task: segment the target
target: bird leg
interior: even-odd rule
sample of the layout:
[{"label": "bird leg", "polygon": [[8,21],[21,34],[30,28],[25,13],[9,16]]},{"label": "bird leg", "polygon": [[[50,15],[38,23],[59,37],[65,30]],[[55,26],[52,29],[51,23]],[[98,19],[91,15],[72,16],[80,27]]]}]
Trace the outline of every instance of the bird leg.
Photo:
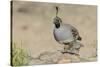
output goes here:
[{"label": "bird leg", "polygon": [[70,49],[69,50],[70,54],[73,54],[78,56],[79,55],[79,51],[82,46],[83,48],[83,45],[79,42],[73,41],[75,42],[73,42],[69,45],[72,45]]},{"label": "bird leg", "polygon": [[64,45],[64,52],[68,52],[66,51],[68,50],[70,46],[68,45]]},{"label": "bird leg", "polygon": [[71,47],[69,43],[68,44],[64,44],[64,51],[61,53],[65,54],[63,53],[69,53],[68,49],[69,51]]},{"label": "bird leg", "polygon": [[78,55],[76,56],[80,55],[78,53],[78,49],[77,51],[74,47],[73,49],[73,44],[69,43],[70,44],[64,44],[64,51],[61,53],[65,54],[63,53],[68,53],[74,55]]}]

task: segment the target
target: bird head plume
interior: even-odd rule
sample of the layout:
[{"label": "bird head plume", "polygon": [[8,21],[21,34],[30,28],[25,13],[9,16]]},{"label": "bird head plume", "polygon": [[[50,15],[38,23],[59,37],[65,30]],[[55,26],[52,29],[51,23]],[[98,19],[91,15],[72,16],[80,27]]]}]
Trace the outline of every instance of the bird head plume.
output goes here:
[{"label": "bird head plume", "polygon": [[59,9],[56,5],[56,17],[54,19],[54,24],[61,23],[62,23],[62,21],[60,17],[58,17],[58,13]]},{"label": "bird head plume", "polygon": [[56,7],[56,18],[58,14],[58,7]]}]

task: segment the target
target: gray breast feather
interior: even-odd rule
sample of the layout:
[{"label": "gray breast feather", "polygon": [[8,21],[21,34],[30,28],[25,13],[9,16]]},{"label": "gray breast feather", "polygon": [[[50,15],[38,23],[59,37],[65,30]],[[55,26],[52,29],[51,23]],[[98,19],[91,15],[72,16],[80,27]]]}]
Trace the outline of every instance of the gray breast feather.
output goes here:
[{"label": "gray breast feather", "polygon": [[68,24],[64,24],[60,26],[61,27],[57,29],[56,27],[54,30],[54,37],[56,40],[57,41],[60,43],[65,43],[70,42],[74,40],[75,40],[78,35],[78,33],[77,29],[72,26]]}]

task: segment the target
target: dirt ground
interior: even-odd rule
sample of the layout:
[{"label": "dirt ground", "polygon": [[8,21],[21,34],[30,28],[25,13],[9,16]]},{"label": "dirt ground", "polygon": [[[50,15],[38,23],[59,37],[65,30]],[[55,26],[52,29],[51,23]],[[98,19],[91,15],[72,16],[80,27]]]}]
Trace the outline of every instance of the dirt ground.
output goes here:
[{"label": "dirt ground", "polygon": [[[17,43],[18,46],[20,46],[22,42],[22,47],[26,49],[33,57],[37,57],[40,53],[47,51],[52,52],[56,51],[60,49],[62,49],[63,46],[61,44],[57,43],[53,36],[53,30],[54,28],[53,19],[55,16],[55,11],[56,13],[55,6],[58,6],[60,8],[58,16],[62,18],[64,24],[65,23],[70,24],[76,28],[77,28],[79,32],[81,37],[82,37],[82,41],[80,42],[85,46],[81,48],[79,54],[80,52],[80,56],[85,58],[95,56],[97,55],[97,13],[97,6],[89,5],[81,5],[67,4],[63,4],[47,3],[29,2],[24,2],[17,1],[13,2],[13,35],[13,42]],[[92,60],[95,61],[96,59]]]}]

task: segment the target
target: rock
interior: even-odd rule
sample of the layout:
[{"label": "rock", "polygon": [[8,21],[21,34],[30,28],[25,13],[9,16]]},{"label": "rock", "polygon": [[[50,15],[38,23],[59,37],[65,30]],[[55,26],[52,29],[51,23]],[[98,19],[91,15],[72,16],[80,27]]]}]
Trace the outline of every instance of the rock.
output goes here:
[{"label": "rock", "polygon": [[58,64],[61,63],[61,64],[66,63],[70,63],[71,61],[70,54],[62,54],[62,57],[58,59],[60,60],[57,62]]},{"label": "rock", "polygon": [[62,58],[62,59],[58,61],[58,64],[69,63],[72,61],[69,59]]},{"label": "rock", "polygon": [[80,57],[76,55],[72,55],[71,57],[71,61],[75,63],[78,62],[80,62]]},{"label": "rock", "polygon": [[36,59],[35,57],[31,63],[32,64],[36,64],[34,65],[39,64],[57,64],[62,63],[60,64],[67,63],[76,62],[80,62],[80,57],[77,55],[66,53],[62,54],[61,52],[57,51],[53,52],[44,52],[40,54]]}]

